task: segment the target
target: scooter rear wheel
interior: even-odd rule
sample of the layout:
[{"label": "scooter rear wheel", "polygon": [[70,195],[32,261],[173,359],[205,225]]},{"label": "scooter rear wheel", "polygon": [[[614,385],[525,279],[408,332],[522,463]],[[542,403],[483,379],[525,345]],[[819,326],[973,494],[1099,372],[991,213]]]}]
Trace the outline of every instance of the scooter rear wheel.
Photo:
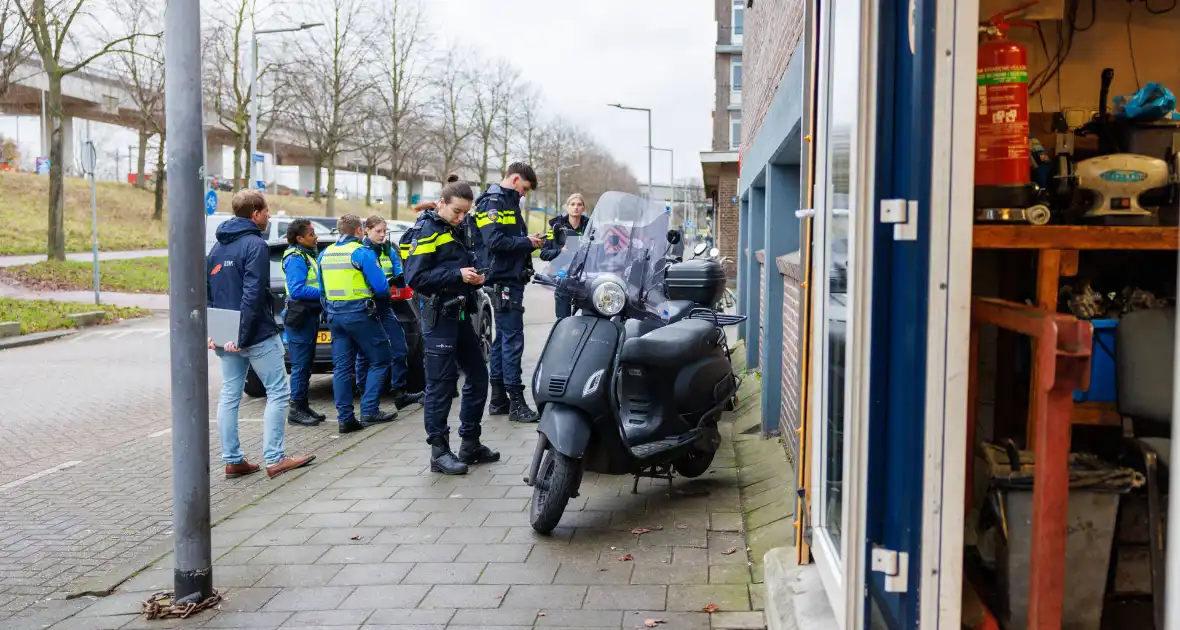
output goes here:
[{"label": "scooter rear wheel", "polygon": [[538,478],[535,482],[530,510],[530,524],[535,531],[542,534],[549,534],[556,528],[571,496],[577,490],[578,480],[578,466],[575,460],[549,448],[546,452],[539,470]]},{"label": "scooter rear wheel", "polygon": [[709,468],[715,456],[716,450],[708,451],[693,449],[683,457],[673,463],[673,468],[680,476],[688,478],[695,478],[705,473]]}]

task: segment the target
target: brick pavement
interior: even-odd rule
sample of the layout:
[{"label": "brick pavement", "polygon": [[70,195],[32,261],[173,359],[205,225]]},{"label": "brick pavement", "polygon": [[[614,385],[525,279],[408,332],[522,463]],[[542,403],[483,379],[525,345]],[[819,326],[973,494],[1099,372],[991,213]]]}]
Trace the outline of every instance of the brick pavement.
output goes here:
[{"label": "brick pavement", "polygon": [[[382,428],[352,449],[308,471],[216,527],[215,581],[226,597],[220,608],[183,622],[147,622],[136,616],[139,602],[155,589],[172,587],[170,557],[122,585],[117,593],[92,603],[75,601],[37,621],[48,623],[77,609],[52,629],[190,628],[476,628],[521,627],[642,628],[646,619],[660,619],[667,628],[762,628],[761,602],[751,581],[731,437],[732,421],[723,423],[724,443],[711,472],[696,480],[677,479],[671,494],[666,483],[644,479],[637,495],[630,494],[631,478],[589,475],[553,536],[537,536],[528,525],[529,488],[520,481],[531,457],[536,427],[512,424],[500,417],[485,422],[485,440],[504,454],[501,463],[477,466],[467,477],[446,477],[428,473],[428,455],[418,414]],[[715,603],[721,612],[711,615],[702,610]],[[653,530],[636,536],[636,527]]]}]

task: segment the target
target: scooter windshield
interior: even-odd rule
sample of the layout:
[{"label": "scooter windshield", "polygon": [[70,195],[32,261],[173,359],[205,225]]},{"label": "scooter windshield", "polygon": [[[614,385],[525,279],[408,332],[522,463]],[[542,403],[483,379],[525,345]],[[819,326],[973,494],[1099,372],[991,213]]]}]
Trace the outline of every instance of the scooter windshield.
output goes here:
[{"label": "scooter windshield", "polygon": [[565,273],[556,272],[551,278],[558,291],[580,302],[588,298],[595,280],[606,273],[615,276],[626,290],[628,308],[658,315],[657,309],[650,305],[663,303],[662,288],[663,272],[669,247],[667,236],[670,220],[663,202],[651,202],[633,194],[618,192],[606,192],[598,200],[585,232],[574,248],[567,245],[568,263],[560,256],[549,267],[555,271],[565,267]]}]

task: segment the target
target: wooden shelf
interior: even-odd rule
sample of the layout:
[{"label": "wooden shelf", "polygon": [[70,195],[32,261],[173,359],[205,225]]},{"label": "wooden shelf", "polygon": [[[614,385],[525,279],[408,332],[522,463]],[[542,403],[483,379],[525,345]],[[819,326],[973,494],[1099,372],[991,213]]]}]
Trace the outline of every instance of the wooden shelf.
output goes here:
[{"label": "wooden shelf", "polygon": [[1180,245],[1180,228],[1174,227],[1059,226],[1004,225],[975,225],[973,231],[973,247],[977,249],[1035,249],[1088,250],[1136,250],[1154,251],[1177,250]]},{"label": "wooden shelf", "polygon": [[1087,402],[1075,403],[1072,418],[1072,424],[1079,425],[1122,427],[1122,420],[1114,403]]}]

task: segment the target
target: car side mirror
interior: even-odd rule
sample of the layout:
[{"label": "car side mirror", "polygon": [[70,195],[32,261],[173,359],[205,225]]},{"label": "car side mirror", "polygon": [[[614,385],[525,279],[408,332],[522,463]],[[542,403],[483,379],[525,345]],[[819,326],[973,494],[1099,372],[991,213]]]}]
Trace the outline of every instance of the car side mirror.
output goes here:
[{"label": "car side mirror", "polygon": [[710,249],[709,254],[710,258],[717,258],[719,257],[721,252],[718,248],[715,247]]},{"label": "car side mirror", "polygon": [[676,245],[681,241],[681,237],[680,233],[676,230],[669,230],[666,236],[667,242],[672,245]]},{"label": "car side mirror", "polygon": [[694,247],[693,251],[695,256],[700,256],[705,253],[707,248],[707,244],[701,243]]}]

